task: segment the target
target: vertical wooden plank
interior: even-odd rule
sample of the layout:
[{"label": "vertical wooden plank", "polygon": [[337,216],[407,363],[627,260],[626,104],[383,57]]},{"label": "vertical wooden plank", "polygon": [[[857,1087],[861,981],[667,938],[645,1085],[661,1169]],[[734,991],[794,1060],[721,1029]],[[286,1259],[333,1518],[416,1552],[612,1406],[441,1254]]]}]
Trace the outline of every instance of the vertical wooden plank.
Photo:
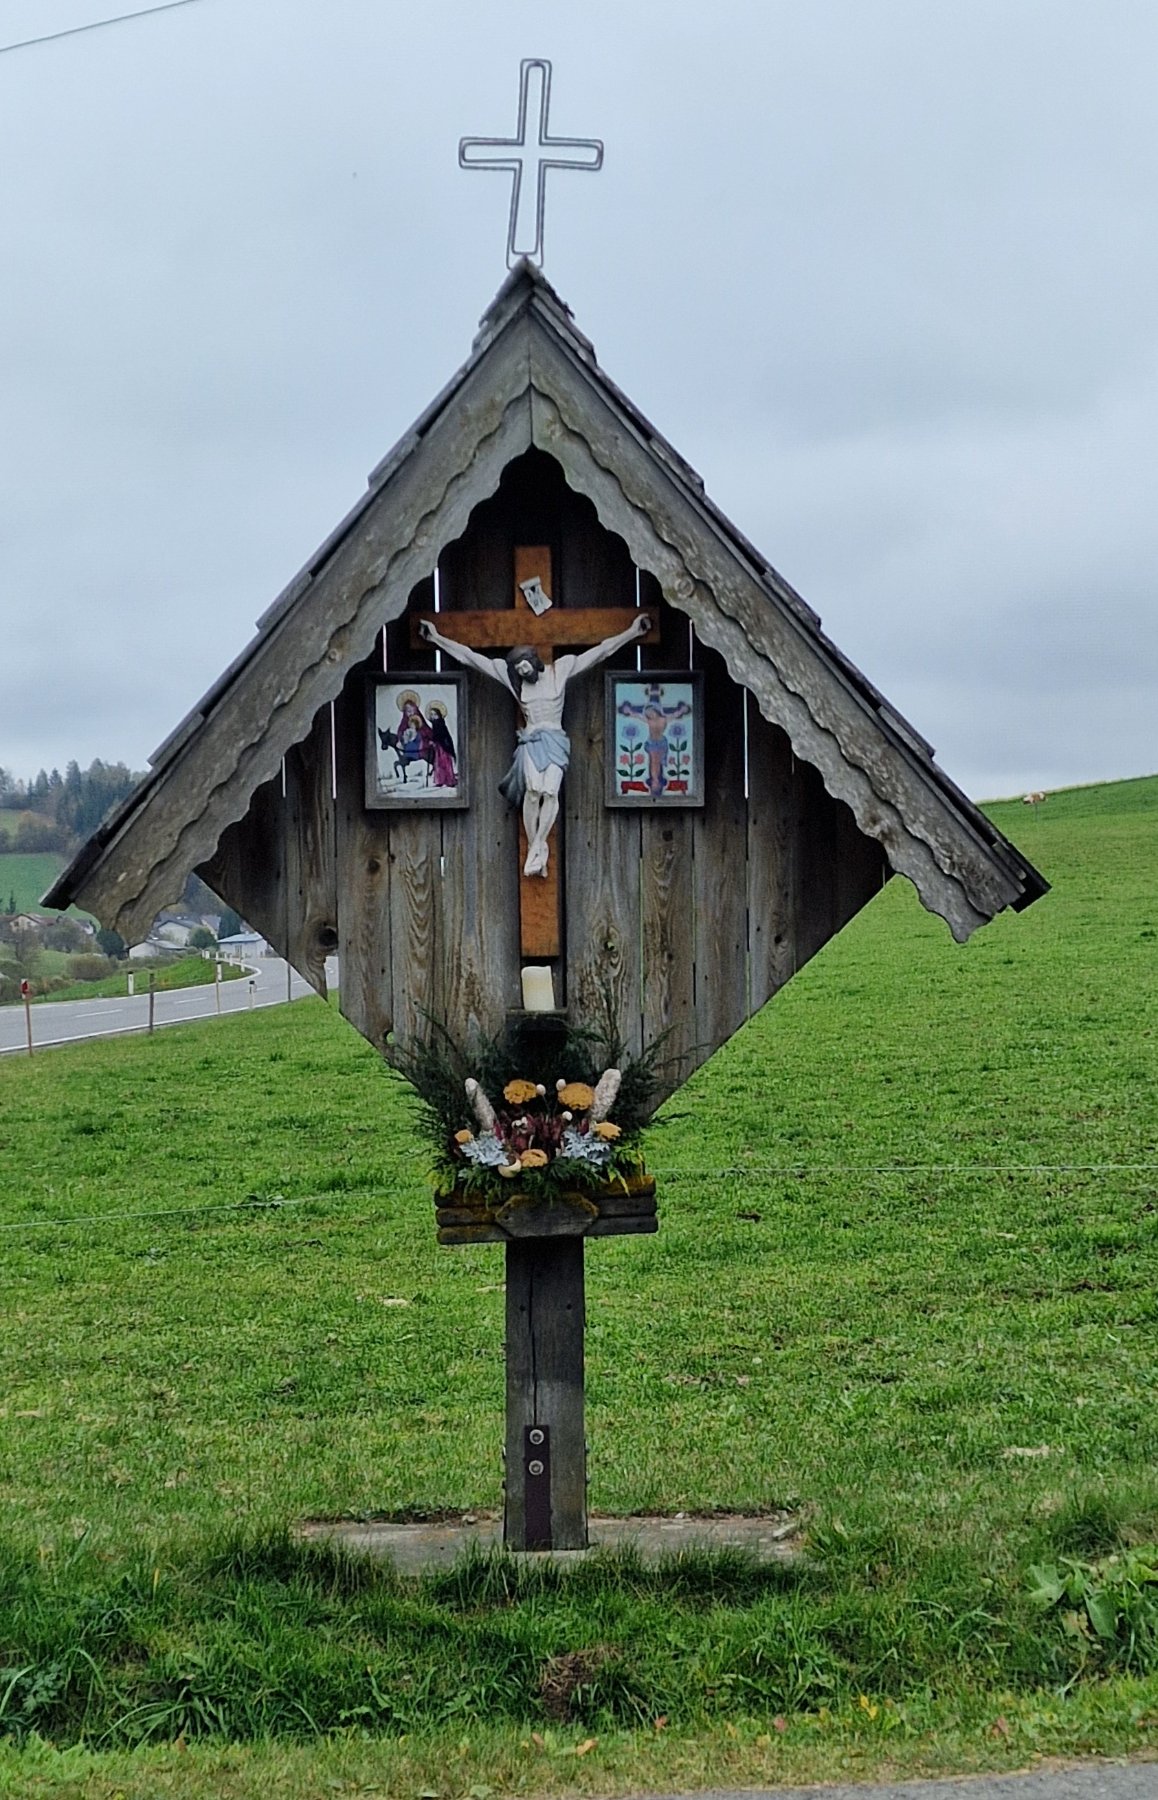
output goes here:
[{"label": "vertical wooden plank", "polygon": [[[437,940],[442,945],[432,1011],[458,1042],[502,1035],[508,1011],[520,1006],[518,818],[497,787],[509,766],[515,743],[516,709],[512,698],[490,680],[470,674],[467,756],[470,805],[467,811],[444,813],[441,818],[441,859],[437,895]],[[449,548],[439,566],[442,611],[507,609],[511,604],[513,548],[504,517],[494,526],[486,514],[478,531],[479,508],[463,538]]]},{"label": "vertical wooden plank", "polygon": [[442,814],[442,859],[438,881],[436,938],[441,947],[433,1010],[458,1043],[502,1034],[508,1011],[520,1006],[517,814],[509,808],[497,786],[509,765],[515,730],[513,704],[492,681],[471,678],[469,712],[468,762],[471,800],[469,811]]},{"label": "vertical wooden plank", "polygon": [[497,497],[474,508],[467,530],[462,537],[446,546],[439,559],[440,598],[443,610],[488,610],[497,606],[510,607],[514,572],[513,543],[505,512]]},{"label": "vertical wooden plank", "polygon": [[585,1426],[584,1422],[584,1240],[580,1237],[514,1240],[506,1246],[506,1457],[504,1545],[517,1551],[528,1547],[524,1476],[527,1428],[546,1429],[550,1470],[550,1548],[583,1549],[587,1547]]},{"label": "vertical wooden plank", "polygon": [[365,668],[352,671],[334,708],[337,797],[335,829],[335,879],[340,976],[340,1009],[344,1017],[381,1052],[393,1027],[393,989],[390,944],[390,813],[367,811],[364,806],[365,756]]},{"label": "vertical wooden plank", "polygon": [[842,801],[834,803],[836,820],[836,928],[840,929],[874,896],[889,878],[891,872],[883,846],[860,831],[850,808]]},{"label": "vertical wooden plank", "polygon": [[[641,810],[641,913],[643,1042],[645,1046],[663,1037],[661,1093],[673,1091],[703,1057],[697,1051],[696,992],[696,895],[694,875],[695,813],[691,810]],[[642,668],[677,669],[688,667],[688,624],[686,616],[662,601],[659,610],[661,642],[641,649]],[[654,613],[654,603],[644,609]]]},{"label": "vertical wooden plank", "polygon": [[750,1012],[756,1012],[792,975],[796,969],[795,866],[796,851],[792,749],[784,730],[764,720],[754,700],[747,699],[748,736],[748,879]]},{"label": "vertical wooden plank", "polygon": [[837,929],[837,850],[835,804],[825,788],[819,772],[812,765],[797,759],[794,771],[794,807],[797,841],[795,903],[796,925],[796,964],[797,970],[827,943]]},{"label": "vertical wooden plank", "polygon": [[436,993],[439,944],[436,929],[436,903],[441,896],[439,815],[400,812],[389,816],[389,929],[395,1039],[406,1048],[429,1034],[428,1012],[440,1016]]},{"label": "vertical wooden plank", "polygon": [[223,833],[213,857],[199,867],[197,873],[282,955],[287,955],[285,859],[285,812],[281,773],[255,790],[247,814]]},{"label": "vertical wooden plank", "polygon": [[[430,1017],[440,1017],[441,995],[439,984],[437,913],[441,895],[441,841],[443,816],[440,812],[400,811],[366,814],[368,839],[385,849],[388,871],[384,926],[380,928],[380,941],[388,946],[393,1038],[404,1049],[430,1034]],[[405,614],[387,627],[385,663],[392,678],[411,670],[428,678],[435,666],[435,653],[430,647],[414,648],[409,645],[409,618]],[[433,578],[418,583],[409,597],[408,612],[431,609],[433,602]]]},{"label": "vertical wooden plank", "polygon": [[732,680],[722,659],[716,652],[700,647],[697,659],[704,671],[705,759],[705,807],[691,814],[694,841],[696,1062],[701,1062],[738,1029],[748,1015],[747,874],[747,805],[744,788],[744,691]]},{"label": "vertical wooden plank", "polygon": [[337,946],[337,897],[335,852],[334,755],[331,708],[327,703],[316,716],[309,737],[290,751],[285,759],[286,866],[289,924],[289,961],[324,999],[326,995],[325,961]]},{"label": "vertical wooden plank", "polygon": [[[640,945],[640,818],[636,812],[606,808],[604,778],[604,669],[634,667],[635,653],[630,649],[573,683],[568,692],[565,725],[571,740],[571,762],[563,791],[567,853],[565,878],[566,996],[573,1023],[598,1028],[610,1014],[630,1054],[639,1055],[643,1044]],[[562,510],[559,581],[571,606],[631,606],[635,599],[635,571],[623,540],[603,529],[590,503],[571,494]]]}]

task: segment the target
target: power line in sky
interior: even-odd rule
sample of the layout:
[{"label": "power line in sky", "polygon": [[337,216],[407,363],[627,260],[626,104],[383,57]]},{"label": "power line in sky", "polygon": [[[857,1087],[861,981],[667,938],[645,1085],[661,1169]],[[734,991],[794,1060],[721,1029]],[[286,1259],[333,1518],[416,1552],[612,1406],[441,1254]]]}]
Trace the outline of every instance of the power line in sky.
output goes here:
[{"label": "power line in sky", "polygon": [[156,4],[137,11],[115,16],[0,46],[0,55],[86,33],[197,3],[199,0],[163,0],[163,4]]}]

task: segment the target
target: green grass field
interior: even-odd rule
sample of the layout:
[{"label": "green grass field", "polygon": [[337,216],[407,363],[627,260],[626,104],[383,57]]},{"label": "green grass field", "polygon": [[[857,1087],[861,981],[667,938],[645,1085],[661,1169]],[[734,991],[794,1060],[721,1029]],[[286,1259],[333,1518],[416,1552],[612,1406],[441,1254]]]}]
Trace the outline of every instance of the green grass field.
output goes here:
[{"label": "green grass field", "polygon": [[0,853],[0,907],[8,908],[10,899],[14,898],[16,912],[39,908],[41,897],[64,866],[65,858],[56,852],[30,853]]},{"label": "green grass field", "polygon": [[[896,882],[678,1095],[648,1146],[660,1183],[661,1233],[593,1244],[587,1260],[591,1506],[610,1511],[800,1508],[809,1538],[801,1566],[767,1573],[722,1558],[649,1573],[623,1557],[560,1573],[478,1564],[415,1586],[291,1541],[297,1519],[498,1507],[501,1495],[502,1263],[498,1249],[440,1250],[401,1092],[363,1043],[321,1002],[0,1063],[0,1254],[8,1305],[0,1326],[0,1500],[3,1504],[0,1720],[12,1735],[4,1792],[135,1796],[377,1791],[438,1797],[822,1778],[877,1771],[1017,1766],[1038,1754],[1140,1751],[1158,1742],[1158,1578],[1144,1548],[1158,1540],[1156,982],[1158,971],[1158,777],[992,809],[1055,885],[1027,915],[1002,917],[963,948]],[[541,1687],[552,1658],[584,1656],[567,1720],[549,1719]]]},{"label": "green grass field", "polygon": [[[216,980],[215,963],[195,952],[150,968],[138,964],[118,965],[116,973],[102,979],[88,982],[72,982],[34,1001],[38,1005],[66,1001],[119,996],[127,994],[127,980],[130,969],[135,975],[136,994],[147,993],[150,972],[154,977],[155,991],[165,991],[209,984]],[[244,967],[222,961],[222,980],[229,981],[242,978],[248,973]],[[55,953],[40,952],[41,964]],[[67,968],[70,957],[61,956],[60,966]]]}]

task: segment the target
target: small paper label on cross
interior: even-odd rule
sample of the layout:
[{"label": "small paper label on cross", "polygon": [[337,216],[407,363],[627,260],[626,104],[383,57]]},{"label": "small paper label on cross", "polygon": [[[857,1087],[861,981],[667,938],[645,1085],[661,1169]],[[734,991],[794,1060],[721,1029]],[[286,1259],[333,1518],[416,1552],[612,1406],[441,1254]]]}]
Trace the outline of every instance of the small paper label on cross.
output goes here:
[{"label": "small paper label on cross", "polygon": [[551,596],[542,588],[541,579],[537,575],[519,582],[519,588],[527,604],[536,617],[540,617],[552,607],[553,603]]},{"label": "small paper label on cross", "polygon": [[[518,131],[516,138],[462,138],[459,144],[459,163],[462,168],[511,171],[513,178],[507,249],[508,267],[523,257],[540,265],[543,257],[546,170],[553,168],[598,171],[602,165],[603,147],[602,141],[551,137],[548,132],[551,63],[544,59],[525,59],[521,62]],[[528,144],[528,114],[538,115],[534,143]]]}]

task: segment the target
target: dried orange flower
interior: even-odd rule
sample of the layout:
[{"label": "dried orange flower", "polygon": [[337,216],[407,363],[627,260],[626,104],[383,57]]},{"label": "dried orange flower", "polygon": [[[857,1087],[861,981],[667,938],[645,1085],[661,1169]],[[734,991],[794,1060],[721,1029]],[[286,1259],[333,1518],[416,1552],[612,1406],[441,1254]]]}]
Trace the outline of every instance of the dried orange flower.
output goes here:
[{"label": "dried orange flower", "polygon": [[455,1133],[455,1142],[464,1145],[469,1142],[473,1141],[473,1133],[465,1128]]},{"label": "dried orange flower", "polygon": [[546,1152],[537,1148],[530,1148],[522,1152],[520,1160],[523,1169],[540,1168],[547,1166],[549,1158]]},{"label": "dried orange flower", "polygon": [[588,1084],[581,1082],[572,1082],[565,1085],[558,1093],[560,1104],[573,1110],[588,1110],[594,1101],[594,1091]]},{"label": "dried orange flower", "polygon": [[606,1141],[615,1141],[621,1136],[621,1129],[619,1125],[609,1121],[600,1121],[594,1125],[593,1129],[596,1136]]},{"label": "dried orange flower", "polygon": [[503,1091],[505,1100],[512,1105],[521,1106],[528,1104],[537,1097],[538,1091],[535,1084],[522,1078],[516,1078],[507,1083]]}]

